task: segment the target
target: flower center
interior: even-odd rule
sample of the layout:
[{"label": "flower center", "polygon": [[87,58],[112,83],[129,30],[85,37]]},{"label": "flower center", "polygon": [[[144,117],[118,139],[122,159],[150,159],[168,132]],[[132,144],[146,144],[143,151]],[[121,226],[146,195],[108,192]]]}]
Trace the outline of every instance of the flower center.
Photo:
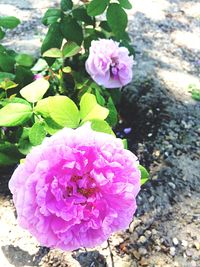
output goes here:
[{"label": "flower center", "polygon": [[117,78],[118,73],[118,69],[119,71],[118,66],[119,63],[117,58],[112,58],[112,62],[110,66],[110,70],[111,76],[115,78],[116,76]]},{"label": "flower center", "polygon": [[98,188],[96,186],[95,180],[88,174],[87,174],[83,176],[73,175],[70,180],[68,184],[69,184],[66,188],[66,197],[68,197],[75,196],[77,193],[87,198],[91,197],[94,194],[98,192]]}]

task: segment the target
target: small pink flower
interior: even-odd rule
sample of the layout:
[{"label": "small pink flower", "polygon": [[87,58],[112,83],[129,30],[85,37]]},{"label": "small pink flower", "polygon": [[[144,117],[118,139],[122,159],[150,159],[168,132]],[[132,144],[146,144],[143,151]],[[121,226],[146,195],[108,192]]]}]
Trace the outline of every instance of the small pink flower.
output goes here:
[{"label": "small pink flower", "polygon": [[37,74],[35,74],[33,78],[35,80],[43,78],[43,75],[39,73]]},{"label": "small pink flower", "polygon": [[86,124],[76,130],[65,128],[49,138],[46,138],[42,144],[34,148],[26,158],[24,163],[18,166],[13,175],[9,183],[9,187],[13,195],[14,202],[17,212],[19,225],[24,228],[29,230],[31,234],[35,236],[42,245],[49,247],[54,247],[66,250],[73,250],[82,247],[93,247],[100,244],[106,240],[112,232],[127,228],[136,209],[136,197],[140,189],[140,173],[136,156],[129,151],[124,149],[122,141],[108,134],[96,132],[91,129],[90,124]]},{"label": "small pink flower", "polygon": [[129,56],[129,52],[127,48],[119,46],[119,43],[114,41],[110,39],[109,40],[105,39],[99,39],[101,40],[91,42],[91,46],[89,52],[89,56],[86,62],[86,69],[94,81],[98,84],[103,86],[107,88],[116,88],[121,87],[131,82],[133,74],[132,72],[133,60],[133,56]]}]

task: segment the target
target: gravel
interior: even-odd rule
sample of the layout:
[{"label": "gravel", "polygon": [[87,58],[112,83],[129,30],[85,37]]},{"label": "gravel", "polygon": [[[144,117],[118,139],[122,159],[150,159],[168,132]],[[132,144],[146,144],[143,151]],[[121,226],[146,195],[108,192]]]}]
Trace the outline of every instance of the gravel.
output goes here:
[{"label": "gravel", "polygon": [[[141,163],[150,170],[150,181],[143,186],[138,198],[138,210],[128,230],[114,234],[107,243],[93,249],[81,249],[71,252],[65,252],[58,250],[50,250],[40,246],[35,239],[17,225],[13,204],[8,192],[2,194],[6,186],[5,176],[1,175],[0,198],[0,264],[5,267],[16,266],[33,266],[37,267],[58,266],[102,266],[135,267],[139,266],[158,267],[196,267],[200,266],[200,167],[200,143],[199,139],[200,131],[200,104],[192,99],[188,91],[188,84],[199,84],[200,69],[197,63],[200,57],[199,45],[200,41],[200,21],[199,16],[200,2],[192,0],[145,0],[134,2],[134,7],[129,16],[130,20],[129,29],[136,53],[133,83],[124,89],[124,95],[120,108],[123,121],[118,130],[129,141],[129,148],[137,154]],[[27,45],[27,49],[34,50],[34,44],[25,31],[29,26],[31,35],[40,28],[39,18],[47,6],[54,5],[57,1],[44,1],[44,9],[36,9],[33,13],[26,5],[28,1],[0,1],[0,14],[4,13],[2,7],[9,4],[10,9],[22,16],[23,26],[14,33],[23,32],[25,38],[29,38],[31,44]],[[14,43],[19,50],[24,47],[20,45],[25,41]],[[6,43],[11,45],[11,35],[7,35]],[[34,8],[38,7],[36,1],[31,1]],[[124,131],[124,128],[131,128],[133,131]],[[32,35],[35,39],[40,40],[37,35]],[[41,37],[45,29],[41,28]]]}]

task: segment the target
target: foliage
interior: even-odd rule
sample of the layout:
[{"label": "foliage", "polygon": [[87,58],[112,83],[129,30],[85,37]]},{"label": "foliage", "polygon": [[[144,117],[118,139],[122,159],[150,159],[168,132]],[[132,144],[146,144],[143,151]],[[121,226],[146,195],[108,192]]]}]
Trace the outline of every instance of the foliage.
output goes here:
[{"label": "foliage", "polygon": [[196,85],[192,84],[191,84],[188,89],[191,94],[192,98],[197,101],[200,101],[200,87],[199,89]]},{"label": "foliage", "polygon": [[[41,50],[41,57],[36,60],[30,55],[16,52],[0,45],[0,165],[4,165],[16,163],[28,153],[32,147],[40,144],[46,136],[52,135],[64,127],[76,128],[90,120],[92,129],[96,131],[104,132],[115,135],[113,130],[118,121],[118,114],[115,106],[119,96],[119,88],[109,90],[95,83],[87,73],[85,69],[85,62],[89,55],[89,50],[92,41],[100,38],[107,39],[112,39],[120,43],[120,45],[129,49],[130,54],[134,53],[133,49],[130,44],[130,39],[126,31],[128,19],[126,13],[126,9],[131,9],[131,3],[127,0],[119,0],[114,3],[109,0],[102,0],[82,1],[82,4],[74,5],[73,0],[61,0],[60,7],[52,8],[48,9],[44,15],[42,22],[48,29],[47,33],[42,43]],[[14,29],[20,22],[16,17],[0,17],[0,39],[3,39],[7,30]],[[127,143],[124,139],[125,148],[127,148]],[[143,168],[140,172],[144,173]]]}]

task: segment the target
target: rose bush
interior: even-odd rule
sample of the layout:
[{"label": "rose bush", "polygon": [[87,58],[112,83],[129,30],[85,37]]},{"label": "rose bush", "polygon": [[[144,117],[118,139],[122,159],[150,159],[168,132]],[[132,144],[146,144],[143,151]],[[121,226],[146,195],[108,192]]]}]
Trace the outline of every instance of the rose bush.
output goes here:
[{"label": "rose bush", "polygon": [[[102,243],[115,231],[127,228],[136,209],[136,197],[140,189],[140,184],[145,183],[148,178],[148,172],[139,164],[135,155],[127,150],[127,141],[116,138],[115,133],[119,119],[116,106],[120,106],[120,99],[121,87],[131,82],[134,50],[131,44],[131,40],[126,31],[128,19],[125,9],[131,9],[131,4],[128,0],[124,1],[94,0],[75,3],[71,0],[61,0],[60,7],[50,8],[45,12],[42,23],[49,28],[41,46],[41,58],[35,59],[25,53],[19,54],[0,45],[0,166],[15,164],[22,158],[27,157],[17,168],[12,176],[9,185],[17,212],[19,224],[35,236],[43,246],[72,250],[81,247],[93,247]],[[19,22],[15,17],[0,18],[0,40],[5,35],[2,29],[17,26]],[[124,133],[129,134],[132,128],[125,128]]]},{"label": "rose bush", "polygon": [[93,247],[100,244],[106,240],[112,232],[127,228],[136,209],[136,197],[140,189],[140,173],[136,156],[129,151],[124,149],[122,141],[108,134],[96,132],[92,130],[89,123],[75,130],[67,128],[61,130],[51,137],[45,139],[41,145],[33,149],[26,158],[24,163],[18,166],[11,179],[9,185],[17,211],[19,224],[30,231],[39,241],[43,245],[50,247],[55,247],[67,250],[72,250],[82,247]]}]

